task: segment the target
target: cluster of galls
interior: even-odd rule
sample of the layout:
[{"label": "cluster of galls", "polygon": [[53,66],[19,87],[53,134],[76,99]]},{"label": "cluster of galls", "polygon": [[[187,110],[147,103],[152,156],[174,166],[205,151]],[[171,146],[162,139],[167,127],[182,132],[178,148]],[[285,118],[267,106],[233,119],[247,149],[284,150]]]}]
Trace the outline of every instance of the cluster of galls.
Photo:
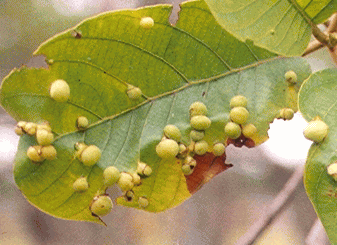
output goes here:
[{"label": "cluster of galls", "polygon": [[[132,201],[134,197],[134,192],[133,194],[132,188],[141,184],[141,176],[145,177],[149,176],[152,172],[152,168],[143,162],[139,162],[135,173],[124,172],[120,172],[116,167],[112,166],[107,167],[103,172],[103,185],[102,189],[105,190],[112,185],[117,184],[121,189],[126,200],[128,201]],[[83,143],[76,143],[75,147],[77,151],[75,155],[85,166],[92,166],[98,162],[101,156],[101,151],[97,146],[93,145],[88,146]],[[109,196],[105,194],[95,197],[90,205],[90,209],[93,214],[97,216],[103,216],[108,214],[111,210],[113,206],[112,202]],[[87,178],[83,176],[75,180],[73,184],[73,189],[78,192],[82,192],[86,191],[89,187],[88,183]],[[139,197],[138,202],[140,207],[144,208],[148,206],[148,201],[146,197]]]},{"label": "cluster of galls", "polygon": [[[156,146],[156,151],[158,156],[164,159],[173,158],[177,158],[181,161],[182,165],[182,172],[186,175],[191,175],[196,167],[197,162],[193,157],[195,154],[200,155],[204,155],[208,151],[209,147],[208,143],[203,139],[205,135],[205,130],[211,126],[211,120],[207,116],[207,108],[204,103],[197,101],[192,103],[189,109],[190,123],[192,129],[190,133],[191,144],[187,147],[181,142],[181,133],[179,129],[174,125],[166,125],[163,130],[164,134],[162,139],[160,143]],[[224,154],[225,150],[225,145],[222,143],[216,143],[213,147],[213,152],[215,156],[220,156]]]},{"label": "cluster of galls", "polygon": [[32,162],[37,163],[44,161],[45,159],[50,160],[54,160],[57,154],[56,149],[51,145],[54,139],[54,135],[51,131],[51,128],[48,122],[45,122],[41,124],[36,124],[36,123],[20,121],[17,125],[15,129],[16,134],[20,135],[27,134],[31,136],[35,136],[38,144],[34,146],[30,146],[27,151],[27,156]]},{"label": "cluster of galls", "polygon": [[249,117],[249,113],[247,109],[246,109],[248,101],[246,97],[241,95],[237,95],[232,98],[230,102],[231,112],[230,110],[229,116],[231,121],[226,124],[224,130],[226,136],[228,137],[227,144],[233,144],[238,147],[242,147],[244,144],[248,147],[252,147],[256,144],[250,138],[256,135],[257,129],[254,124],[248,123],[247,125],[247,121]]}]

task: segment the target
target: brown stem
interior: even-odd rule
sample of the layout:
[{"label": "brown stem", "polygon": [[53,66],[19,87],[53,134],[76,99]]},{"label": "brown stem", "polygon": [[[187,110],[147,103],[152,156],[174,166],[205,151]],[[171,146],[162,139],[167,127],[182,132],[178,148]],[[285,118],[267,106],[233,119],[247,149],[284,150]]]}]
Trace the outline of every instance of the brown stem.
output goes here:
[{"label": "brown stem", "polygon": [[310,54],[311,53],[312,53],[324,47],[324,45],[320,42],[318,40],[315,40],[311,41],[308,45],[308,46],[305,51],[302,55],[302,57],[303,57]]},{"label": "brown stem", "polygon": [[327,47],[332,48],[332,46],[329,41],[329,37],[326,33],[321,31],[318,27],[317,25],[313,24],[311,24],[312,33],[314,37],[324,45],[329,46]]},{"label": "brown stem", "polygon": [[332,59],[335,64],[337,65],[337,59],[336,48],[332,49],[329,49],[329,52]]},{"label": "brown stem", "polygon": [[[302,55],[303,57],[309,54],[322,48],[327,45],[329,48],[333,48],[334,45],[331,45],[329,38],[329,35],[337,31],[337,15],[335,12],[330,18],[326,24],[328,29],[324,32],[320,31],[318,27],[316,26],[312,27],[313,34],[316,38],[316,40],[311,41],[308,45],[307,49],[305,51]],[[325,44],[329,42],[329,45]]]},{"label": "brown stem", "polygon": [[254,243],[258,237],[271,222],[276,216],[280,211],[287,201],[292,195],[296,189],[296,188],[302,179],[303,175],[303,165],[298,166],[292,175],[277,196],[271,203],[264,208],[265,211],[263,215],[250,227],[246,234],[239,238],[239,239],[235,245],[250,245]]},{"label": "brown stem", "polygon": [[337,14],[335,14],[337,13],[333,14],[329,20],[329,24],[327,28],[327,32],[330,33],[336,32],[337,30]]}]

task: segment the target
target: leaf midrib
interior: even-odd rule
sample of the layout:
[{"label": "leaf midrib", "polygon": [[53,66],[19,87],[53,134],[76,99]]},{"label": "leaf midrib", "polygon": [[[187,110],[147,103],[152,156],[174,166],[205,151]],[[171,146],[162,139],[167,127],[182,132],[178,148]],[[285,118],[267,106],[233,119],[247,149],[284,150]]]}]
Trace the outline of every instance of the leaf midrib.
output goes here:
[{"label": "leaf midrib", "polygon": [[[164,97],[167,96],[177,93],[191,86],[202,83],[206,83],[216,81],[221,78],[225,77],[231,74],[241,72],[245,70],[259,66],[269,62],[285,58],[286,57],[278,56],[277,57],[273,57],[262,61],[256,62],[252,64],[239,68],[233,69],[225,73],[214,76],[208,78],[202,79],[195,81],[191,81],[188,83],[176,89],[160,94],[156,96],[150,97],[139,104],[133,107],[127,109],[121,112],[114,115],[108,116],[98,121],[97,121],[89,126],[88,129],[109,120],[111,120],[115,118],[125,114],[138,108],[146,104]],[[77,131],[71,131],[73,132],[69,132],[62,134],[55,138],[55,140],[59,138]]]}]

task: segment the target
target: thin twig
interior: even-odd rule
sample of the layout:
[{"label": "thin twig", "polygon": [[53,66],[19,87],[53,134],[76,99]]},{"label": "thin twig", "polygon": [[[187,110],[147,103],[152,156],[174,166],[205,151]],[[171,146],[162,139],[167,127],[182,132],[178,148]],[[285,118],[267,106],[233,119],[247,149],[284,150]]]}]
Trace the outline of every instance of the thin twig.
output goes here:
[{"label": "thin twig", "polygon": [[250,245],[254,243],[258,237],[263,231],[271,222],[280,211],[287,201],[292,195],[296,189],[296,188],[301,181],[303,176],[303,165],[298,166],[287,182],[277,196],[271,203],[271,204],[264,207],[265,212],[250,228],[246,234],[241,237],[237,242],[236,245]]},{"label": "thin twig", "polygon": [[333,14],[329,20],[330,20],[329,22],[329,26],[327,27],[327,31],[328,33],[332,33],[337,31],[337,14],[335,14],[337,13]]},{"label": "thin twig", "polygon": [[[309,43],[308,46],[302,56],[303,57],[322,48],[326,46],[326,42],[327,42],[331,45],[328,45],[329,48],[333,48],[330,42],[329,41],[329,35],[337,31],[337,14],[335,13],[330,17],[328,22],[326,23],[327,25],[327,29],[325,32],[321,32],[319,29],[317,26],[312,30],[314,35],[314,31],[315,29],[315,33],[318,34],[323,41],[323,42],[317,38]],[[320,33],[324,34],[322,35],[320,35]]]},{"label": "thin twig", "polygon": [[326,233],[322,224],[320,220],[317,218],[310,230],[306,239],[305,242],[306,245],[322,245],[329,244],[329,241],[327,237]]},{"label": "thin twig", "polygon": [[308,45],[308,46],[305,51],[302,55],[302,57],[303,57],[320,49],[324,47],[324,45],[322,43],[315,39],[316,40],[311,41]]},{"label": "thin twig", "polygon": [[332,48],[332,47],[329,41],[329,35],[328,37],[327,33],[323,32],[319,29],[317,25],[313,24],[311,24],[312,33],[314,37],[324,45],[330,48]]}]

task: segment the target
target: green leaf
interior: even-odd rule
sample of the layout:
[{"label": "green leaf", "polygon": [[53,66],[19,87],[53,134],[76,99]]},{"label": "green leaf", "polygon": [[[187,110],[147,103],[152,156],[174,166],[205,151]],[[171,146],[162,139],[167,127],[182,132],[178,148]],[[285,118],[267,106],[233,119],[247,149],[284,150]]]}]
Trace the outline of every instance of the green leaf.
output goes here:
[{"label": "green leaf", "polygon": [[337,91],[337,69],[328,69],[314,73],[307,79],[300,90],[299,99],[299,109],[307,121],[311,121],[314,117],[319,116],[329,127],[329,133],[322,143],[313,143],[308,154],[305,170],[304,181],[306,190],[309,197],[314,206],[316,211],[324,226],[332,244],[337,244],[337,183],[332,177],[327,174],[327,166],[337,160],[336,152],[337,146],[337,123],[336,125],[337,117],[336,97]]},{"label": "green leaf", "polygon": [[[138,198],[144,196],[150,201],[146,211],[159,212],[174,207],[190,197],[194,187],[189,189],[181,169],[181,159],[162,160],[157,156],[155,148],[162,138],[164,125],[173,124],[179,128],[182,134],[181,142],[190,146],[189,105],[199,100],[206,104],[212,124],[206,131],[205,139],[209,145],[209,152],[215,142],[225,142],[224,127],[229,120],[229,100],[238,93],[248,98],[249,123],[254,123],[259,133],[252,138],[256,145],[266,141],[268,126],[285,106],[297,110],[297,93],[302,81],[311,74],[309,66],[302,58],[283,58],[251,44],[240,42],[221,28],[201,0],[183,3],[176,27],[169,24],[168,19],[172,6],[162,5],[134,10],[126,10],[106,13],[84,21],[77,26],[47,41],[35,53],[46,55],[50,65],[49,69],[32,69],[24,68],[14,71],[5,78],[0,92],[1,104],[16,120],[32,121],[38,123],[48,120],[53,130],[58,136],[53,144],[58,152],[57,159],[36,165],[27,158],[26,153],[28,146],[37,144],[34,137],[25,135],[21,138],[14,171],[15,180],[22,192],[31,203],[46,212],[60,218],[101,222],[98,218],[91,215],[89,205],[94,196],[104,193],[102,171],[109,166],[115,166],[121,171],[132,173],[136,171],[138,160],[147,163],[154,171],[148,178],[142,178],[142,185],[133,188],[135,198],[128,202],[122,197],[117,200],[118,204],[138,208]],[[100,161],[92,167],[86,167],[77,159],[74,146],[78,141],[96,145],[103,151]],[[63,79],[68,82],[71,92],[69,101],[64,103],[56,102],[49,97],[48,89],[55,79]],[[219,170],[210,168],[205,174],[191,175],[187,178],[197,189]],[[87,176],[90,190],[81,194],[73,192],[72,184],[79,176]],[[138,86],[144,95],[137,101],[131,101],[125,93],[129,85]],[[75,122],[78,116],[87,116],[91,124],[86,131],[77,131]],[[289,70],[296,71],[299,83],[289,87],[283,75]],[[156,24],[150,29],[143,29],[138,25],[142,16],[151,16]],[[197,176],[203,176],[200,181],[196,181]]]},{"label": "green leaf", "polygon": [[337,10],[337,0],[331,0],[312,1],[306,0],[241,0],[237,1],[227,0],[205,0],[216,19],[225,29],[242,41],[251,40],[258,46],[279,54],[289,56],[296,56],[302,54],[310,40],[311,32],[311,26],[324,22],[328,18]]}]

